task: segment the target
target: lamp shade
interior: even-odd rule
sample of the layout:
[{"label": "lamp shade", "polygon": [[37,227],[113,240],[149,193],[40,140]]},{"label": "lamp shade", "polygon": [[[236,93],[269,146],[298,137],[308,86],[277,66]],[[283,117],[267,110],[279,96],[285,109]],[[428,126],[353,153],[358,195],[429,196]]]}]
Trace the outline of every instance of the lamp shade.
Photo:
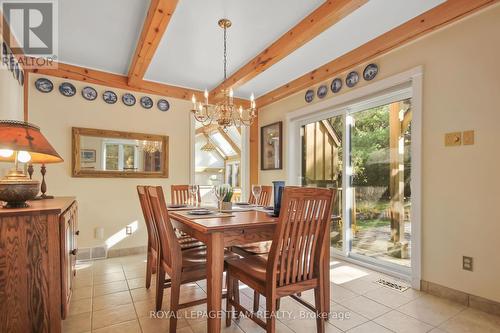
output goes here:
[{"label": "lamp shade", "polygon": [[[39,127],[26,122],[10,120],[0,120],[0,149],[3,149],[17,151],[27,151],[31,156],[30,163],[57,163],[64,161],[50,144],[40,131]],[[8,157],[0,157],[0,161],[14,161],[15,155]]]}]

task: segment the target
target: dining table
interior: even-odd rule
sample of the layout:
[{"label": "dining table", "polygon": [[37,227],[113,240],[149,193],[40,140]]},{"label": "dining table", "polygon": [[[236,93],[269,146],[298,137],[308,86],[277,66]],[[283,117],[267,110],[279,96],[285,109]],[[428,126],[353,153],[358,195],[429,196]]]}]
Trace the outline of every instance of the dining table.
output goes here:
[{"label": "dining table", "polygon": [[[224,250],[229,247],[263,241],[272,240],[278,223],[278,219],[262,209],[232,210],[223,215],[213,214],[216,216],[192,216],[183,211],[170,211],[169,214],[173,227],[197,239],[205,244],[207,249],[207,332],[212,333],[219,333],[221,329],[223,285],[224,261]],[[330,271],[329,267],[330,257],[330,249],[328,237],[325,237],[325,241],[320,274],[324,276],[324,308],[326,313],[330,313]]]}]

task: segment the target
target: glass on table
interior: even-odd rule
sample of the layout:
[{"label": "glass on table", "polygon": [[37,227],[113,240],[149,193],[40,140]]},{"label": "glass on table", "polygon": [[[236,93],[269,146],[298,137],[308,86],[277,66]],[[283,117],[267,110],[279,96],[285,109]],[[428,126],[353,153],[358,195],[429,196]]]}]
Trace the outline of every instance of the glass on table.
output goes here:
[{"label": "glass on table", "polygon": [[219,213],[220,212],[222,212],[222,202],[228,193],[229,191],[229,187],[224,185],[220,185],[218,186],[214,186],[212,190],[218,202]]},{"label": "glass on table", "polygon": [[252,188],[252,193],[255,199],[255,202],[256,206],[260,206],[260,204],[259,200],[262,190],[262,189],[261,185],[253,185]]},{"label": "glass on table", "polygon": [[193,206],[196,206],[197,204],[197,197],[199,186],[194,184],[190,184],[188,187],[188,190],[191,198],[191,202]]}]

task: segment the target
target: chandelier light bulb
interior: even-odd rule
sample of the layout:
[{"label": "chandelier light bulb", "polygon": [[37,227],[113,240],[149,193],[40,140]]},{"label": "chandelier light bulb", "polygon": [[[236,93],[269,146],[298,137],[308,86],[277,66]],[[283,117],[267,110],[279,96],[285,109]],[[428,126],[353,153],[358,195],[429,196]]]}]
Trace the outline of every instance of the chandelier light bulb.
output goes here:
[{"label": "chandelier light bulb", "polygon": [[24,163],[26,163],[31,160],[31,156],[28,152],[24,151],[19,151],[18,154],[17,158],[19,162]]},{"label": "chandelier light bulb", "polygon": [[0,156],[6,158],[7,158],[13,155],[14,151],[9,149],[0,149]]},{"label": "chandelier light bulb", "polygon": [[250,97],[250,101],[251,99],[252,103],[255,99],[253,92]]},{"label": "chandelier light bulb", "polygon": [[230,88],[229,95],[230,98],[233,98],[234,92],[233,94],[233,90],[234,89]]},{"label": "chandelier light bulb", "polygon": [[206,88],[204,92],[204,97],[207,98],[208,98],[208,94],[209,96],[208,91]]}]

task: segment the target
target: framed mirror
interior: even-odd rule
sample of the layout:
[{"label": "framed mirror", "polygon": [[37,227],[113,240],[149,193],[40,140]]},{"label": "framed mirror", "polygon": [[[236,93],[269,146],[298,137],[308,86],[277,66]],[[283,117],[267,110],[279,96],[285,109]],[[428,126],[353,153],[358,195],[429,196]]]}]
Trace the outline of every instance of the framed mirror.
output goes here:
[{"label": "framed mirror", "polygon": [[107,130],[72,127],[72,177],[108,178],[168,178],[168,136]]}]

